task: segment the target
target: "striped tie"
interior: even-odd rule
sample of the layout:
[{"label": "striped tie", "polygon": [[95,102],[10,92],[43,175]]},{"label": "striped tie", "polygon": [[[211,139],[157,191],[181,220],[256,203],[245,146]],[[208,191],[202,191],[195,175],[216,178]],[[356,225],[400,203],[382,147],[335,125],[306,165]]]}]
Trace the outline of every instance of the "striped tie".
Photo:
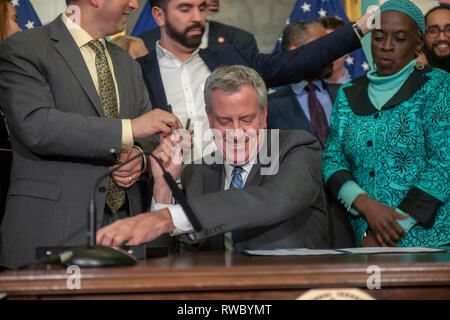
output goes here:
[{"label": "striped tie", "polygon": [[[99,97],[103,107],[104,113],[107,118],[117,118],[119,117],[117,105],[117,98],[115,86],[111,71],[108,63],[103,44],[97,40],[91,40],[88,44],[91,49],[96,53],[95,59],[95,63],[98,77]],[[109,180],[106,202],[113,215],[122,207],[125,202],[126,197],[126,193],[124,188],[117,186],[113,179]]]},{"label": "striped tie", "polygon": [[[237,189],[243,189],[242,171],[243,173],[244,169],[241,167],[236,167],[238,166],[234,167],[231,181],[230,185],[230,189],[236,188]],[[224,235],[224,239],[225,251],[230,251],[230,252],[234,251],[234,243],[233,239],[232,232],[226,232]]]}]

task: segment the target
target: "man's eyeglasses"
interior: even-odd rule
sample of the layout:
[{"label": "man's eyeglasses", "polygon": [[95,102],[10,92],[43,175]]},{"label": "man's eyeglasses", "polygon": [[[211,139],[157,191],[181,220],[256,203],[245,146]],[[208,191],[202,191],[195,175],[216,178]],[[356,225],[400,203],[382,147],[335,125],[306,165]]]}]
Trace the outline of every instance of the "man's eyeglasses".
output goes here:
[{"label": "man's eyeglasses", "polygon": [[442,31],[446,37],[450,37],[450,25],[447,25],[443,28],[445,29],[440,29],[440,28],[436,26],[432,26],[427,29],[426,32],[427,36],[434,38],[438,37]]}]

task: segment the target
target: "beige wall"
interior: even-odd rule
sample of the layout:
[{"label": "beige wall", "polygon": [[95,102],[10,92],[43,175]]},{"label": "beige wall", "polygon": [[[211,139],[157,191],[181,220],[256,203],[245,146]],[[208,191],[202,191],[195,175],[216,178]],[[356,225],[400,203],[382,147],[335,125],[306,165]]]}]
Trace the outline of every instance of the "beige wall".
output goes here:
[{"label": "beige wall", "polygon": [[221,0],[221,8],[219,14],[213,18],[221,22],[239,27],[254,34],[261,52],[271,52],[282,30],[294,7],[296,0]]},{"label": "beige wall", "polygon": [[[246,30],[254,34],[261,52],[271,52],[281,31],[297,0],[221,0],[221,9],[219,14],[213,18],[217,21],[236,26]],[[65,7],[65,0],[31,0],[42,22],[47,23],[54,19]],[[147,0],[139,0],[140,8],[129,17],[129,25],[127,31],[130,33],[139,15]],[[437,4],[437,0],[413,0],[424,12]],[[331,1],[339,1],[337,0],[328,0]]]},{"label": "beige wall", "polygon": [[[239,27],[254,34],[261,52],[271,52],[283,28],[285,22],[289,16],[297,0],[221,0],[221,8],[219,14],[213,17],[214,20]],[[139,0],[140,8],[130,16],[127,32],[130,33],[141,11],[147,0]]]}]

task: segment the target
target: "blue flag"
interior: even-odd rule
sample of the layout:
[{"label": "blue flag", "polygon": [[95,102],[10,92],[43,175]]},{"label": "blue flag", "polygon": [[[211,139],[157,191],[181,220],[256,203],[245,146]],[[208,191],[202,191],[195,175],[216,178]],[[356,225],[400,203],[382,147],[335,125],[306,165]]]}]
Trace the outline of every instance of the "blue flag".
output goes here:
[{"label": "blue flag", "polygon": [[146,5],[145,5],[139,18],[131,34],[133,36],[138,36],[142,33],[144,32],[158,27],[158,26],[154,20],[153,16],[151,12],[151,8],[149,2],[147,1]]},{"label": "blue flag", "polygon": [[18,24],[22,30],[33,29],[33,28],[41,26],[41,22],[29,0],[11,0],[11,2],[15,8],[17,12]]},{"label": "blue flag", "polygon": [[[339,18],[345,22],[349,22],[348,18],[342,5],[340,0],[297,0],[297,1],[289,19],[286,21],[286,25],[296,22],[301,21],[315,20],[319,18],[327,16]],[[346,68],[353,79],[354,79],[363,75],[369,71],[370,67],[362,49],[358,49],[358,50],[351,52],[349,56],[346,58],[345,63]],[[280,51],[281,47],[281,36],[277,42],[274,52]]]}]

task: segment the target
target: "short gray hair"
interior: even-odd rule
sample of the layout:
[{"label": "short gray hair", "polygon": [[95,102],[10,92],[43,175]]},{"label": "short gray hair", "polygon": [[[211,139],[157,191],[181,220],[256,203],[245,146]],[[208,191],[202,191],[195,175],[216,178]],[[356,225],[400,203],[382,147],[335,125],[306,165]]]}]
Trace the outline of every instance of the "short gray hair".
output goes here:
[{"label": "short gray hair", "polygon": [[250,85],[256,90],[258,98],[258,103],[262,111],[264,112],[267,102],[267,88],[261,76],[254,70],[248,67],[241,65],[234,65],[230,66],[226,66],[215,69],[207,79],[205,84],[204,91],[205,107],[207,112],[210,113],[212,108],[211,98],[213,91],[217,89],[230,94],[237,92],[245,85]]}]

